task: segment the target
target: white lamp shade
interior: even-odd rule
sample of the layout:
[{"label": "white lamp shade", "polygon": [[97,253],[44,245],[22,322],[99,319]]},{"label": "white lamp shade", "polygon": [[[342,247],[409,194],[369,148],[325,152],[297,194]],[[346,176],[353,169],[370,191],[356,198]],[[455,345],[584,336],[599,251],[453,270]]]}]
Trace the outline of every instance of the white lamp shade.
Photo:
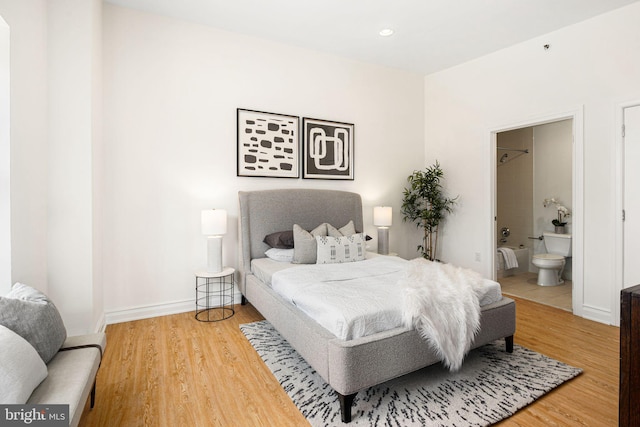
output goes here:
[{"label": "white lamp shade", "polygon": [[209,236],[217,236],[226,234],[227,230],[227,212],[223,209],[210,209],[201,211],[201,218],[202,234]]},{"label": "white lamp shade", "polygon": [[374,226],[383,227],[388,227],[392,225],[392,208],[385,206],[374,207],[373,222]]}]

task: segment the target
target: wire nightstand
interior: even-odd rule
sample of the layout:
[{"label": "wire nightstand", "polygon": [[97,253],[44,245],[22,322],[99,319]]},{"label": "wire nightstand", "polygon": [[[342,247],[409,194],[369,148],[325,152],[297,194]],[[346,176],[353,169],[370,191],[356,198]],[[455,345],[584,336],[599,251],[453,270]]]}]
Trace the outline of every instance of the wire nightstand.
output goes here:
[{"label": "wire nightstand", "polygon": [[235,314],[233,306],[234,298],[234,278],[235,268],[228,267],[217,273],[210,273],[205,271],[195,272],[196,282],[196,310],[195,317],[198,321],[209,322],[221,321],[230,318]]}]

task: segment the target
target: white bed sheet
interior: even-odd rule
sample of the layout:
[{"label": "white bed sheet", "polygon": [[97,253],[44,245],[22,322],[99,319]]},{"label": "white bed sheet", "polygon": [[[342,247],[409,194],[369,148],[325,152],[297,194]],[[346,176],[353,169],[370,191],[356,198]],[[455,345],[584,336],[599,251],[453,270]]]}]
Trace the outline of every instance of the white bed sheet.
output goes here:
[{"label": "white bed sheet", "polygon": [[251,271],[256,277],[269,286],[271,286],[271,281],[273,274],[281,270],[303,266],[305,264],[295,264],[288,262],[277,261],[267,258],[260,258],[251,260]]}]

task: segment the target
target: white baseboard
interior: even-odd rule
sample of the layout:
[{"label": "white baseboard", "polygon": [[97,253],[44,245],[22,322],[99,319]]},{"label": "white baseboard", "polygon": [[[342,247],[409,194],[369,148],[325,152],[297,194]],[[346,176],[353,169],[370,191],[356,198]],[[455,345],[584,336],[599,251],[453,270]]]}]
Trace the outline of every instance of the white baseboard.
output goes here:
[{"label": "white baseboard", "polygon": [[611,311],[596,307],[584,304],[582,308],[582,317],[591,320],[610,325],[612,324],[611,319]]},{"label": "white baseboard", "polygon": [[[192,298],[188,300],[178,301],[173,302],[134,307],[125,309],[108,311],[105,313],[106,325],[144,319],[193,311],[195,312],[195,302]],[[238,293],[234,295],[234,304],[239,303],[242,294]]]}]

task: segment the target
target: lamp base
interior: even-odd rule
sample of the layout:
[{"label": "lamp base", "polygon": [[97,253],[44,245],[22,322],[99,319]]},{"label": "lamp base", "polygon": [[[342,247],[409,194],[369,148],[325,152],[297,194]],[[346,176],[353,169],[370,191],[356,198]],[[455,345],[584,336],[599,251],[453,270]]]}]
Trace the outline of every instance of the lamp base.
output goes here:
[{"label": "lamp base", "polygon": [[216,273],[221,272],[223,268],[222,257],[222,236],[209,236],[207,239],[207,273]]},{"label": "lamp base", "polygon": [[389,255],[389,231],[388,227],[378,227],[378,254],[385,255]]}]

